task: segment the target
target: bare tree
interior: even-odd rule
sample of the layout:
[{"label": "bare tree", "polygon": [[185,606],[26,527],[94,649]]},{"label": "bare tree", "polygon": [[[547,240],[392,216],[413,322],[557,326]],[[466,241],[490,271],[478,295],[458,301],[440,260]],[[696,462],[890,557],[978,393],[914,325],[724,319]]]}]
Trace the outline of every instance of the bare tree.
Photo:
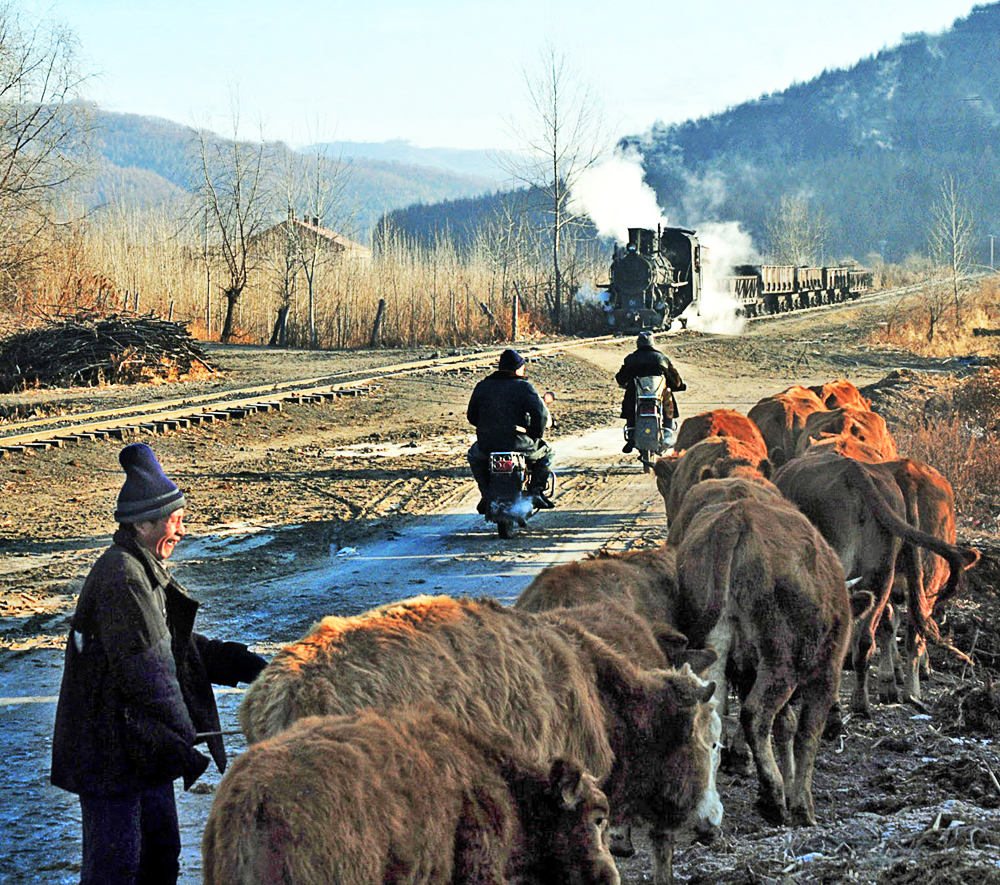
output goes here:
[{"label": "bare tree", "polygon": [[826,224],[822,216],[810,207],[808,201],[802,196],[786,196],[782,197],[777,212],[766,222],[766,233],[772,260],[776,263],[800,266],[821,264],[826,240]]},{"label": "bare tree", "polygon": [[54,222],[54,196],[82,168],[82,150],[87,134],[85,105],[71,103],[84,80],[77,68],[77,42],[71,31],[48,22],[27,23],[10,3],[0,4],[0,273],[3,287],[9,289],[38,258],[43,247],[42,234]]},{"label": "bare tree", "polygon": [[266,227],[271,216],[271,209],[266,184],[268,149],[262,136],[258,142],[240,141],[238,101],[234,98],[232,120],[232,141],[218,138],[202,130],[199,134],[199,156],[202,187],[201,196],[206,217],[206,229],[225,272],[224,280],[220,285],[227,304],[220,340],[225,343],[230,340],[234,331],[235,310],[248,281],[249,273],[260,259],[261,251],[253,249],[253,242]]},{"label": "bare tree", "polygon": [[947,268],[954,308],[956,327],[960,325],[960,301],[959,284],[961,279],[968,274],[972,266],[974,218],[953,175],[947,174],[942,177],[940,195],[932,209],[932,224],[929,234],[932,257],[942,266]]},{"label": "bare tree", "polygon": [[542,50],[537,70],[524,70],[527,110],[524,122],[510,121],[510,128],[517,142],[524,146],[523,154],[512,154],[505,161],[506,168],[517,181],[539,191],[544,197],[548,218],[547,229],[550,239],[553,282],[552,319],[558,325],[561,320],[564,284],[562,266],[565,234],[568,228],[580,222],[583,216],[571,208],[570,194],[582,174],[599,162],[610,146],[612,139],[598,100],[593,90],[560,52],[550,44]]}]

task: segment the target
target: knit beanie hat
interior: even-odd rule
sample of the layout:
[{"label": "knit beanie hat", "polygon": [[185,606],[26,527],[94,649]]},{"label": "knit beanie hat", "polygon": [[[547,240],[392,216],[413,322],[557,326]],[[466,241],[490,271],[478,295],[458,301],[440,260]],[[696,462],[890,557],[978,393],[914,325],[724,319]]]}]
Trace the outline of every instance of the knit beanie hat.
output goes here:
[{"label": "knit beanie hat", "polygon": [[136,443],[125,447],[119,454],[119,461],[126,474],[126,479],[119,493],[114,518],[118,523],[135,523],[148,520],[155,520],[168,515],[185,506],[185,497],[175,484],[165,475],[151,448],[144,443]]},{"label": "knit beanie hat", "polygon": [[515,350],[511,349],[507,349],[500,355],[498,369],[506,371],[516,371],[526,363],[525,359]]}]

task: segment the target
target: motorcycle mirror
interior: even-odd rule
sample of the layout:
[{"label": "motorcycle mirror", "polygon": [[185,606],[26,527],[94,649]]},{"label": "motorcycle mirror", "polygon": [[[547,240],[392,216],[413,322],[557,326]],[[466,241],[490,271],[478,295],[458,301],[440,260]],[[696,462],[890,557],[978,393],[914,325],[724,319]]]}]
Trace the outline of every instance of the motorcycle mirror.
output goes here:
[{"label": "motorcycle mirror", "polygon": [[543,402],[547,405],[555,401],[556,397],[552,391],[547,391],[542,395]]}]

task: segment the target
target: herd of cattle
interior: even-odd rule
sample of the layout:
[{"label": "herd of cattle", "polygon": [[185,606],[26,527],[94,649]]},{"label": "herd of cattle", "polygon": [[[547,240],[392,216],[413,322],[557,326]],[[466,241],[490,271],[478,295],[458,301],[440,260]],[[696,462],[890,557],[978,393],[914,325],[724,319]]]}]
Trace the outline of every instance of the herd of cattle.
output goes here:
[{"label": "herd of cattle", "polygon": [[[603,553],[543,570],[510,607],[485,599],[417,596],[352,617],[328,617],[273,658],[241,703],[239,718],[250,745],[220,782],[202,841],[205,883],[442,883],[565,882],[574,885],[618,885],[614,857],[632,854],[630,824],[648,823],[656,885],[672,881],[673,845],[682,830],[707,841],[721,825],[723,810],[715,779],[722,748],[722,716],[733,690],[742,728],[729,741],[751,755],[758,777],[758,810],[771,823],[805,825],[816,823],[810,782],[822,736],[839,728],[839,677],[849,655],[855,675],[853,711],[870,716],[867,672],[877,648],[880,698],[920,700],[919,676],[927,640],[944,643],[935,616],[979,558],[976,550],[956,546],[954,500],[950,483],[930,465],[900,457],[884,421],[849,381],[795,388],[760,401],[747,415],[721,409],[685,420],[673,454],[656,461],[655,473],[670,525],[664,545],[617,554]],[[902,613],[906,613],[905,666],[894,653]]]}]

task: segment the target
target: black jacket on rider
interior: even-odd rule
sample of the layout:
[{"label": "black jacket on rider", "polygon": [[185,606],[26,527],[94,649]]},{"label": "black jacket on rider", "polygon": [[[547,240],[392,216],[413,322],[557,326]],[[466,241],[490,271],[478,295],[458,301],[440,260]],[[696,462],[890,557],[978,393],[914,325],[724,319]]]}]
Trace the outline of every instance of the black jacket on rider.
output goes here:
[{"label": "black jacket on rider", "polygon": [[467,415],[469,423],[476,427],[479,453],[488,454],[497,451],[512,451],[533,452],[549,423],[549,411],[530,381],[510,371],[497,370],[477,384],[469,401]]},{"label": "black jacket on rider", "polygon": [[668,358],[653,346],[640,344],[635,351],[627,356],[615,377],[618,386],[624,388],[625,392],[622,407],[621,416],[631,426],[635,418],[635,390],[634,379],[639,377],[663,375],[666,379],[666,389],[664,393],[664,420],[670,420],[678,417],[678,409],[672,391],[685,390],[686,386]]}]

